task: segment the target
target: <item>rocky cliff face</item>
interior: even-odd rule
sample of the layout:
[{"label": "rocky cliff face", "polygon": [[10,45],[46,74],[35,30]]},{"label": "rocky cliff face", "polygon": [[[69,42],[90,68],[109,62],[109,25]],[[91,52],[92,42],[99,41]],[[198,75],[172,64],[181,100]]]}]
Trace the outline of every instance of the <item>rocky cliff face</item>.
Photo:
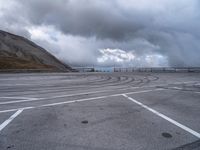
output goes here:
[{"label": "rocky cliff face", "polygon": [[48,52],[46,50],[27,39],[23,37],[19,36],[3,31],[0,30],[0,69],[48,69],[62,71],[71,71],[72,69],[68,66],[60,61],[55,57]]}]

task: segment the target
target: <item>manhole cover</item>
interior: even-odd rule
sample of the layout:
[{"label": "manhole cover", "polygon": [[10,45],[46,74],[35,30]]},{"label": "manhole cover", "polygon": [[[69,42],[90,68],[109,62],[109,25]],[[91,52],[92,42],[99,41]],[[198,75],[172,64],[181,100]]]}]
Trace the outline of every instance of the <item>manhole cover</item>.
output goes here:
[{"label": "manhole cover", "polygon": [[164,132],[163,134],[162,132],[162,136],[166,138],[172,138],[172,135],[169,133]]},{"label": "manhole cover", "polygon": [[87,124],[88,124],[88,121],[86,120],[85,120],[80,123]]}]

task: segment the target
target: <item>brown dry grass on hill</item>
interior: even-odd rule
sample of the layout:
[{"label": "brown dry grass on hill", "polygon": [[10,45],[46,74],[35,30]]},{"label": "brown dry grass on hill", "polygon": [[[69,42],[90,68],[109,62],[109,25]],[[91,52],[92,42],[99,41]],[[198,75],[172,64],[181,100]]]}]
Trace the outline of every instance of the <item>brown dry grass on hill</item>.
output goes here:
[{"label": "brown dry grass on hill", "polygon": [[0,69],[56,69],[55,67],[47,65],[35,63],[35,62],[22,59],[21,59],[14,57],[1,57],[0,55]]}]

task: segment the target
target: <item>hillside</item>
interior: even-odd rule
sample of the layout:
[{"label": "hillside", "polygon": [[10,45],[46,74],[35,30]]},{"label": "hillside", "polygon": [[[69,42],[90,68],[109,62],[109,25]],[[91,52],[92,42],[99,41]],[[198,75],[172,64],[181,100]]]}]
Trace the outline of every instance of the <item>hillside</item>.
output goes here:
[{"label": "hillside", "polygon": [[60,61],[59,60],[44,49],[31,41],[23,37],[19,36],[0,30],[0,69],[42,69],[40,70],[48,69],[54,71],[71,71],[72,69],[68,66]]}]

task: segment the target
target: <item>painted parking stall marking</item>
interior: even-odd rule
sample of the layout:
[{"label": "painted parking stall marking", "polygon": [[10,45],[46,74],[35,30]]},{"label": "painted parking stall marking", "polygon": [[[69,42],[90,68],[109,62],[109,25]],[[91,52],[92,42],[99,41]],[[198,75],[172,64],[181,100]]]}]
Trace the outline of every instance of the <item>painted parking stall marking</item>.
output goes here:
[{"label": "painted parking stall marking", "polygon": [[139,105],[144,108],[160,117],[175,125],[180,128],[181,128],[186,131],[200,139],[200,133],[197,132],[182,124],[176,121],[161,113],[155,110],[140,102],[130,97],[125,94],[123,94],[124,97]]}]

